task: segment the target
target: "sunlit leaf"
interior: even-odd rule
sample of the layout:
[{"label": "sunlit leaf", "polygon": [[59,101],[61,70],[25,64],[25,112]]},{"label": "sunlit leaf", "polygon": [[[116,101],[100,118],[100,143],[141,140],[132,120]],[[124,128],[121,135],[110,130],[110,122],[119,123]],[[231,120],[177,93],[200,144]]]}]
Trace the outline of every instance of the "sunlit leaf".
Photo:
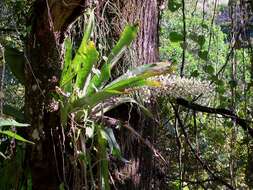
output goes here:
[{"label": "sunlit leaf", "polygon": [[128,90],[135,87],[148,86],[157,86],[160,84],[158,83],[147,79],[153,76],[157,76],[163,74],[168,74],[173,72],[174,66],[167,62],[160,62],[158,63],[150,64],[142,66],[133,70],[129,73],[127,73],[117,79],[109,84],[103,89],[91,95],[87,95],[74,101],[71,105],[70,108],[71,112],[75,111],[76,109],[80,108],[84,109],[85,108],[91,109],[96,105],[101,102],[105,101],[106,99],[126,93],[129,93]]},{"label": "sunlit leaf", "polygon": [[137,36],[138,26],[137,24],[133,25],[126,25],[122,33],[121,34],[120,38],[116,44],[111,51],[111,52],[108,57],[107,63],[111,65],[112,68],[118,60],[121,56],[122,52],[123,51],[129,46],[136,37]]},{"label": "sunlit leaf", "polygon": [[34,144],[34,143],[25,139],[19,135],[13,132],[8,130],[2,131],[0,129],[0,134],[7,135],[8,137],[15,138],[17,140],[28,143],[33,144]]},{"label": "sunlit leaf", "polygon": [[61,76],[60,83],[60,87],[66,92],[71,92],[72,84],[72,79],[74,74],[70,67],[71,67],[72,59],[72,43],[70,38],[66,38],[65,41],[65,50],[64,65],[63,70]]},{"label": "sunlit leaf", "polygon": [[83,45],[88,43],[90,39],[91,35],[92,34],[95,23],[94,14],[94,9],[90,11],[89,16],[90,14],[89,19],[87,25],[85,26],[84,35],[82,41],[81,45],[82,44]]},{"label": "sunlit leaf", "polygon": [[98,60],[98,53],[93,42],[89,42],[86,46],[83,46],[82,52],[78,52],[82,54],[79,58],[81,58],[77,61],[79,61],[79,69],[77,70],[76,85],[79,89],[82,89],[88,76],[91,72],[93,66]]},{"label": "sunlit leaf", "polygon": [[171,42],[178,42],[183,41],[184,37],[183,34],[176,32],[172,32],[169,34],[169,38]]},{"label": "sunlit leaf", "polygon": [[87,26],[85,27],[84,36],[82,40],[81,44],[76,53],[73,60],[71,62],[72,55],[72,51],[71,42],[67,39],[65,43],[66,49],[66,54],[63,72],[62,74],[62,78],[60,83],[64,90],[68,92],[69,92],[72,87],[71,83],[73,78],[76,76],[76,85],[79,89],[83,87],[85,80],[86,80],[91,69],[93,64],[98,60],[98,54],[95,48],[94,43],[90,42],[89,42],[91,34],[93,29],[94,23],[94,10],[92,10],[90,14],[89,20]]},{"label": "sunlit leaf", "polygon": [[109,80],[110,76],[110,72],[113,67],[117,61],[121,58],[123,51],[130,45],[132,41],[136,38],[138,29],[138,25],[127,25],[121,35],[119,40],[114,47],[108,57],[106,63],[102,66],[100,75],[94,75],[88,88],[88,90],[87,94],[90,94],[95,91],[95,88],[98,88],[103,84]]},{"label": "sunlit leaf", "polygon": [[105,89],[116,90],[120,91],[124,89],[129,88],[143,86],[148,86],[148,81],[144,80],[153,76],[157,76],[163,74],[168,74],[173,72],[173,66],[169,63],[163,62],[159,62],[161,63],[157,63],[145,65],[135,69],[125,74],[106,86]]},{"label": "sunlit leaf", "polygon": [[102,66],[100,74],[99,73],[94,75],[91,81],[90,82],[90,83],[87,90],[87,95],[89,95],[95,91],[102,85],[103,81],[107,81],[110,77],[110,65],[106,63]]},{"label": "sunlit leaf", "polygon": [[28,124],[19,123],[12,119],[1,119],[0,117],[0,127],[7,126],[23,127],[27,127],[30,125]]}]

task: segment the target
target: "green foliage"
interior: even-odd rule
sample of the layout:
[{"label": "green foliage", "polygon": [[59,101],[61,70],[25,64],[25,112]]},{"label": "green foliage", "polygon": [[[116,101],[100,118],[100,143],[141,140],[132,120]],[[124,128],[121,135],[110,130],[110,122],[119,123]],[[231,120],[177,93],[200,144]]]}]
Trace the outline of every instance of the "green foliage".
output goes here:
[{"label": "green foliage", "polygon": [[34,144],[34,143],[25,139],[19,135],[9,130],[2,130],[3,128],[10,127],[26,127],[30,125],[28,124],[19,123],[12,119],[5,119],[1,118],[0,121],[0,134],[8,136],[9,138],[13,138],[20,141],[28,143]]},{"label": "green foliage", "polygon": [[102,85],[108,81],[110,77],[110,72],[111,70],[114,66],[117,61],[121,58],[122,54],[124,51],[131,43],[135,38],[137,34],[138,26],[136,25],[127,25],[122,33],[120,38],[119,40],[113,48],[107,59],[107,60],[104,64],[101,69],[101,72],[94,75],[88,87],[87,94],[89,94],[93,92],[97,89]]},{"label": "green foliage", "polygon": [[6,115],[10,116],[14,118],[18,121],[23,122],[24,120],[24,115],[21,111],[16,108],[12,106],[7,104],[8,105],[4,105],[3,108],[3,113]]},{"label": "green foliage", "polygon": [[28,124],[19,123],[12,119],[1,119],[0,122],[0,127],[7,126],[23,127],[27,127],[30,125]]},{"label": "green foliage", "polygon": [[209,60],[208,59],[208,51],[204,50],[206,51],[199,51],[198,56],[205,61]]},{"label": "green foliage", "polygon": [[182,5],[181,6],[181,2],[180,4],[178,0],[170,0],[168,3],[168,9],[173,12],[177,11]]},{"label": "green foliage", "polygon": [[25,78],[24,70],[25,60],[23,53],[16,49],[15,48],[5,47],[5,60],[10,69],[14,76],[18,79],[20,83],[24,84]]},{"label": "green foliage", "polygon": [[25,139],[19,135],[9,130],[5,130],[1,131],[0,129],[0,134],[8,136],[10,138],[15,138],[17,140],[28,143],[33,144],[34,144],[34,143]]},{"label": "green foliage", "polygon": [[179,42],[183,41],[183,35],[177,32],[170,32],[169,37],[170,41],[173,42]]},{"label": "green foliage", "polygon": [[[186,77],[190,77],[196,80],[208,80],[214,87],[213,97],[209,97],[204,93],[195,101],[202,105],[209,107],[224,108],[233,111],[242,118],[248,120],[251,127],[252,115],[252,92],[250,82],[253,76],[249,73],[252,63],[250,59],[252,53],[242,47],[237,49],[233,49],[232,54],[228,56],[232,46],[230,37],[233,30],[225,33],[221,30],[224,23],[218,23],[217,17],[223,17],[217,6],[216,13],[214,16],[214,5],[206,1],[207,8],[200,10],[199,7],[205,6],[195,1],[185,1],[186,27],[185,68],[184,73]],[[234,121],[215,114],[206,114],[189,110],[179,106],[180,117],[183,121],[188,134],[188,139],[195,150],[204,161],[209,164],[212,170],[216,175],[229,182],[236,180],[236,190],[247,186],[245,181],[246,169],[246,164],[249,160],[247,151],[252,152],[247,146],[252,146],[252,143],[242,130]],[[159,104],[163,113],[167,116],[169,123],[167,128],[163,129],[159,137],[161,137],[166,132],[172,139],[164,138],[161,144],[167,147],[170,151],[171,167],[168,171],[175,180],[169,180],[169,187],[172,189],[181,189],[180,185],[184,186],[188,184],[189,189],[201,189],[200,185],[186,181],[204,181],[210,179],[210,174],[203,169],[195,158],[190,156],[191,152],[188,145],[184,145],[188,141],[183,137],[181,129],[178,129],[179,139],[174,128],[177,124],[174,120],[173,110],[171,108],[163,109],[169,104],[167,99],[162,97]],[[183,37],[183,20],[180,4],[177,9],[173,0],[167,10],[164,11],[161,22],[160,51],[162,59],[168,59],[178,63],[179,67],[182,62],[182,56],[183,48],[181,44]],[[213,182],[201,183],[206,189],[224,189],[224,187],[214,180]],[[178,180],[179,171],[184,172],[183,181]],[[181,146],[174,142],[176,138],[181,141]],[[178,163],[179,155],[181,155],[182,163]],[[234,176],[229,175],[233,169]],[[227,7],[222,10],[232,9]]]},{"label": "green foliage", "polygon": [[110,140],[106,137],[108,137],[105,132],[101,126],[98,126],[97,128],[98,133],[97,137],[98,145],[98,157],[101,159],[100,164],[100,175],[101,177],[100,182],[100,186],[102,190],[108,190],[110,189],[109,180],[109,162],[107,158],[107,151],[106,149],[108,140]]},{"label": "green foliage", "polygon": [[32,190],[31,185],[28,181],[27,188],[21,187],[23,185],[18,185],[17,182],[18,180],[23,181],[26,183],[24,179],[22,179],[21,175],[23,171],[23,164],[25,157],[25,152],[22,146],[17,146],[15,153],[11,158],[9,156],[5,158],[2,160],[0,156],[0,164],[0,184],[1,190],[19,189],[23,189]]},{"label": "green foliage", "polygon": [[[98,173],[99,184],[100,188],[106,190],[110,189],[109,180],[109,163],[108,156],[109,154],[123,160],[119,146],[117,143],[113,130],[104,126],[100,123],[94,121],[94,118],[103,118],[103,114],[121,104],[129,102],[139,105],[136,101],[129,97],[122,97],[122,95],[126,96],[145,86],[159,87],[160,83],[149,78],[156,76],[172,73],[174,68],[169,64],[165,62],[146,64],[131,70],[111,81],[111,71],[121,57],[126,49],[136,37],[138,29],[138,25],[126,25],[118,41],[102,64],[99,60],[99,55],[94,43],[90,39],[94,24],[94,12],[91,10],[89,20],[84,32],[84,36],[80,46],[72,57],[73,50],[70,39],[66,39],[65,44],[65,53],[64,65],[61,77],[58,96],[61,104],[61,122],[64,127],[67,126],[70,115],[74,116],[75,122],[83,126],[79,133],[85,132],[84,136],[81,134],[73,139],[75,145],[77,140],[82,142],[85,137],[94,142],[91,147],[97,151],[95,161],[93,154],[82,149],[82,153],[79,154],[79,158],[88,172],[91,161],[99,163]],[[140,105],[140,108],[150,115],[146,108]],[[115,100],[113,104],[105,104],[113,99]],[[93,179],[93,174],[90,174],[90,178]]]}]

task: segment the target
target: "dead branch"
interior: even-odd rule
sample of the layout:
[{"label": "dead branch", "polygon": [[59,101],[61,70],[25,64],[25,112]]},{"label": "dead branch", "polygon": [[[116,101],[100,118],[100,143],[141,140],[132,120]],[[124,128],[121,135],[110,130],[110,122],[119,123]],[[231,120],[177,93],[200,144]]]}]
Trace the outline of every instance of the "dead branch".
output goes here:
[{"label": "dead branch", "polygon": [[188,101],[182,98],[177,98],[176,101],[177,104],[190,109],[200,112],[208,113],[213,114],[219,114],[223,116],[231,119],[236,122],[236,124],[240,125],[245,132],[249,133],[252,138],[253,136],[253,128],[252,128],[248,125],[252,122],[250,121],[248,121],[239,117],[234,113],[231,111],[227,109],[221,108],[213,108],[204,106],[191,102]]}]

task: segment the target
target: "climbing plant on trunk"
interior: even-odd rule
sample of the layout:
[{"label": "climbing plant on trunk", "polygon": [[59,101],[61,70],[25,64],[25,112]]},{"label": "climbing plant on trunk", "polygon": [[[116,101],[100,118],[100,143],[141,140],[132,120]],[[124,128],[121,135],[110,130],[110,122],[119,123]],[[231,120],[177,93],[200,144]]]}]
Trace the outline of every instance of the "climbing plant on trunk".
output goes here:
[{"label": "climbing plant on trunk", "polygon": [[[68,155],[68,147],[65,147],[66,141],[70,141],[65,136],[62,128],[59,110],[59,102],[55,101],[54,95],[60,80],[60,75],[64,60],[64,40],[67,35],[69,27],[77,17],[81,15],[89,3],[82,0],[61,1],[45,0],[37,0],[34,4],[33,14],[31,23],[31,32],[28,36],[25,53],[25,86],[26,90],[25,101],[25,112],[27,121],[32,125],[28,133],[28,137],[34,141],[35,145],[28,147],[27,156],[27,166],[32,177],[33,189],[58,189],[62,182],[66,181],[64,173],[71,171],[71,167],[78,167],[65,164],[73,158],[68,157],[69,160],[62,159]],[[158,5],[157,1],[143,1],[141,6],[137,1],[134,4],[138,5],[142,12],[139,18],[146,18],[140,25],[140,33],[137,39],[138,41],[135,46],[138,51],[138,61],[141,63],[150,63],[156,61],[157,57],[157,43]],[[77,80],[75,84],[79,87],[83,87],[80,82],[84,79],[77,76]],[[77,173],[69,174],[70,181],[75,181]],[[81,102],[78,100],[73,102],[74,107]],[[134,14],[130,12],[125,12],[128,16]],[[70,184],[68,188],[74,187],[74,184]],[[123,12],[128,9],[122,9]],[[111,88],[116,86],[112,84]],[[150,21],[153,24],[149,25]],[[105,68],[102,65],[102,70]],[[137,9],[133,12],[136,13]],[[149,47],[152,47],[150,51]]]}]

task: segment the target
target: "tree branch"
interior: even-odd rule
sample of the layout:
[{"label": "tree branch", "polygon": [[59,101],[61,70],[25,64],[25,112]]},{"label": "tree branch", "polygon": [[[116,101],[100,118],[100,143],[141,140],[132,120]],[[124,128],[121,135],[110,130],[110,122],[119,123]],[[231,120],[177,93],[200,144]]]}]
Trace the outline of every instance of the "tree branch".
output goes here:
[{"label": "tree branch", "polygon": [[236,114],[229,110],[221,108],[213,108],[207,107],[194,103],[193,103],[181,98],[177,98],[176,100],[177,104],[190,109],[201,112],[213,114],[219,114],[224,116],[225,117],[230,118],[236,122],[236,124],[240,125],[245,132],[249,133],[252,138],[253,136],[253,128],[249,127],[249,125],[250,121],[248,121],[237,116]]},{"label": "tree branch", "polygon": [[196,152],[191,143],[187,133],[184,126],[177,109],[173,104],[171,104],[173,108],[175,115],[175,116],[178,120],[178,123],[182,131],[188,145],[189,146],[192,153],[202,166],[212,177],[213,179],[218,181],[222,184],[229,188],[229,189],[234,190],[234,188],[224,180],[220,177],[216,175],[215,174],[211,169],[208,164],[205,163],[202,159]]}]

